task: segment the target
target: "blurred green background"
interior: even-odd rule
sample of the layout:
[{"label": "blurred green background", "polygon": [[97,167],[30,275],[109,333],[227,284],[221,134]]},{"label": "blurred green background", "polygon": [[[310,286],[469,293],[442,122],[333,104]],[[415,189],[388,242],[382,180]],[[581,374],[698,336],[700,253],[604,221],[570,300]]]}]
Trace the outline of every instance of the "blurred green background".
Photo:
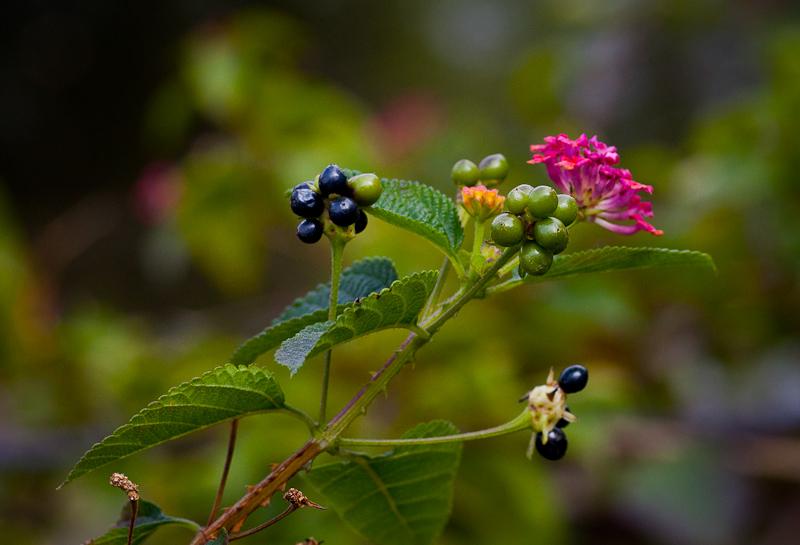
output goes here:
[{"label": "blurred green background", "polygon": [[[562,464],[526,460],[523,434],[465,445],[451,520],[440,544],[795,544],[800,528],[800,150],[800,7],[793,1],[469,0],[374,2],[341,0],[253,2],[220,0],[122,3],[99,1],[11,3],[0,24],[0,536],[14,544],[73,544],[103,533],[116,518],[124,497],[105,483],[111,469],[125,472],[168,513],[205,521],[226,449],[224,426],[174,442],[87,476],[56,493],[55,487],[84,450],[168,388],[224,361],[241,340],[263,328],[287,303],[327,277],[328,248],[297,243],[284,189],[317,174],[328,162],[423,181],[450,192],[449,169],[454,161],[503,151],[513,166],[505,191],[517,183],[545,183],[544,168],[526,165],[528,146],[548,134],[588,132],[616,145],[637,180],[654,185],[655,223],[666,235],[619,237],[587,224],[576,229],[571,249],[617,244],[687,247],[712,253],[720,274],[687,269],[610,274],[530,287],[467,307],[359,423],[351,435],[395,436],[418,421],[445,418],[468,431],[514,417],[519,395],[543,380],[549,367],[583,361],[593,375],[588,389],[569,403],[581,422],[569,428],[570,452]],[[281,415],[244,420],[226,499],[229,503],[304,440],[302,425]],[[375,222],[346,249],[347,261],[370,255],[390,255],[402,273],[438,267],[440,258],[428,243]],[[388,331],[336,351],[331,403],[341,406],[404,334]],[[243,543],[292,544],[312,534],[332,545],[364,543],[330,512],[303,512]],[[292,379],[267,356],[260,362],[276,372],[292,404],[314,410],[321,362],[312,362]],[[164,529],[152,544],[188,542],[185,530]]]}]

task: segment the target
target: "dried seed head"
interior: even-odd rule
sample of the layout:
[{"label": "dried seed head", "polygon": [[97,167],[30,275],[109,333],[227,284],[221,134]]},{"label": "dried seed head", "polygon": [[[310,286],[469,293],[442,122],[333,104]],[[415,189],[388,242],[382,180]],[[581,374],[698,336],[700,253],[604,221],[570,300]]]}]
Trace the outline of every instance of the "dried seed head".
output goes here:
[{"label": "dried seed head", "polygon": [[532,426],[536,432],[542,432],[545,443],[549,431],[553,429],[562,418],[570,422],[575,421],[575,416],[566,409],[566,394],[559,386],[551,369],[545,384],[537,386],[528,393],[527,398],[532,420]]},{"label": "dried seed head", "polygon": [[138,486],[125,475],[121,473],[112,473],[109,480],[109,484],[126,492],[130,501],[138,501],[140,497]]},{"label": "dried seed head", "polygon": [[293,506],[296,508],[309,507],[317,509],[324,510],[324,507],[310,500],[299,490],[291,487],[284,495],[283,498]]}]

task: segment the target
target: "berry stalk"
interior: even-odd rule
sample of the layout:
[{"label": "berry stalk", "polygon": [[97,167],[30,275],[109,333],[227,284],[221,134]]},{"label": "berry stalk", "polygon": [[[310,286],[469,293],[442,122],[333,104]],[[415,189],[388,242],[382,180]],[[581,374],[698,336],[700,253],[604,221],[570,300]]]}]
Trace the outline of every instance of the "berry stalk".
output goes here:
[{"label": "berry stalk", "polygon": [[[343,253],[346,241],[337,237],[331,239],[331,284],[328,315],[328,320],[331,321],[335,320],[338,306],[338,295],[342,271]],[[318,422],[325,423],[329,383],[330,379],[330,371],[332,359],[332,350],[328,350],[325,354],[323,372],[319,416]]]}]

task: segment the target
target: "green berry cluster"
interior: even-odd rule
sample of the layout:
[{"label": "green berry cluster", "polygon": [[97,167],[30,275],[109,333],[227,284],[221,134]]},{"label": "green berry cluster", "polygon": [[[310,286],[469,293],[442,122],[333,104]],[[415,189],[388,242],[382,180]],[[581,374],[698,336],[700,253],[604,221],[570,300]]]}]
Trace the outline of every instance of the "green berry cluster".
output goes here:
[{"label": "green berry cluster", "polygon": [[552,266],[553,256],[565,250],[569,241],[568,226],[575,222],[578,216],[578,208],[575,199],[569,195],[557,193],[551,186],[534,186],[523,184],[512,189],[507,195],[505,200],[506,212],[495,217],[492,223],[492,240],[500,246],[509,247],[522,243],[520,254],[520,274],[543,275]]},{"label": "green berry cluster", "polygon": [[367,216],[361,207],[370,206],[378,200],[382,192],[382,185],[379,177],[371,173],[360,174],[348,178],[337,165],[331,164],[313,181],[304,182],[294,187],[290,199],[290,205],[293,212],[302,218],[297,228],[297,237],[303,242],[311,244],[318,242],[325,232],[332,234],[338,232],[336,226],[349,230],[352,225],[353,234],[357,234],[364,230],[367,224]]},{"label": "green berry cluster", "polygon": [[462,159],[458,161],[452,166],[451,177],[454,183],[459,186],[473,186],[479,184],[489,187],[495,186],[501,183],[507,176],[509,169],[509,164],[505,156],[499,153],[495,153],[484,157],[477,166],[474,162],[467,159]]}]

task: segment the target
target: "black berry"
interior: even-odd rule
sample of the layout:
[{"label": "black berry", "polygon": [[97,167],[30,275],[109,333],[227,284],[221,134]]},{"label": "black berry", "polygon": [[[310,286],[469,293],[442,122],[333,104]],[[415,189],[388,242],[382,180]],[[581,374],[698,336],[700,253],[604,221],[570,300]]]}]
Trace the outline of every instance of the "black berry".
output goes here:
[{"label": "black berry", "polygon": [[367,215],[363,210],[359,209],[358,212],[358,217],[355,222],[354,227],[356,235],[361,232],[366,228],[368,221]]},{"label": "black berry", "polygon": [[332,222],[338,226],[345,227],[352,225],[358,220],[359,214],[359,210],[355,201],[348,197],[340,197],[330,202],[329,209],[329,216]]},{"label": "black berry", "polygon": [[340,168],[336,164],[331,164],[323,170],[318,181],[319,189],[323,196],[327,196],[333,193],[340,195],[349,195],[351,191],[347,183],[347,178]]},{"label": "black berry", "polygon": [[293,212],[299,216],[307,218],[317,217],[324,211],[324,201],[321,195],[320,195],[308,187],[301,187],[299,186],[292,191],[290,201],[290,205]]},{"label": "black berry", "polygon": [[588,371],[584,366],[576,364],[568,367],[563,370],[559,378],[559,385],[563,391],[569,394],[578,392],[584,389],[587,384],[589,376]]},{"label": "black berry", "polygon": [[559,428],[554,428],[548,432],[547,439],[547,443],[543,443],[542,432],[537,433],[535,441],[535,447],[537,452],[543,457],[548,460],[554,461],[563,458],[567,450],[568,444],[567,438],[565,432]]},{"label": "black berry", "polygon": [[323,225],[318,219],[305,219],[299,223],[297,229],[297,237],[303,242],[310,244],[315,243],[320,240],[320,239],[323,234]]}]

